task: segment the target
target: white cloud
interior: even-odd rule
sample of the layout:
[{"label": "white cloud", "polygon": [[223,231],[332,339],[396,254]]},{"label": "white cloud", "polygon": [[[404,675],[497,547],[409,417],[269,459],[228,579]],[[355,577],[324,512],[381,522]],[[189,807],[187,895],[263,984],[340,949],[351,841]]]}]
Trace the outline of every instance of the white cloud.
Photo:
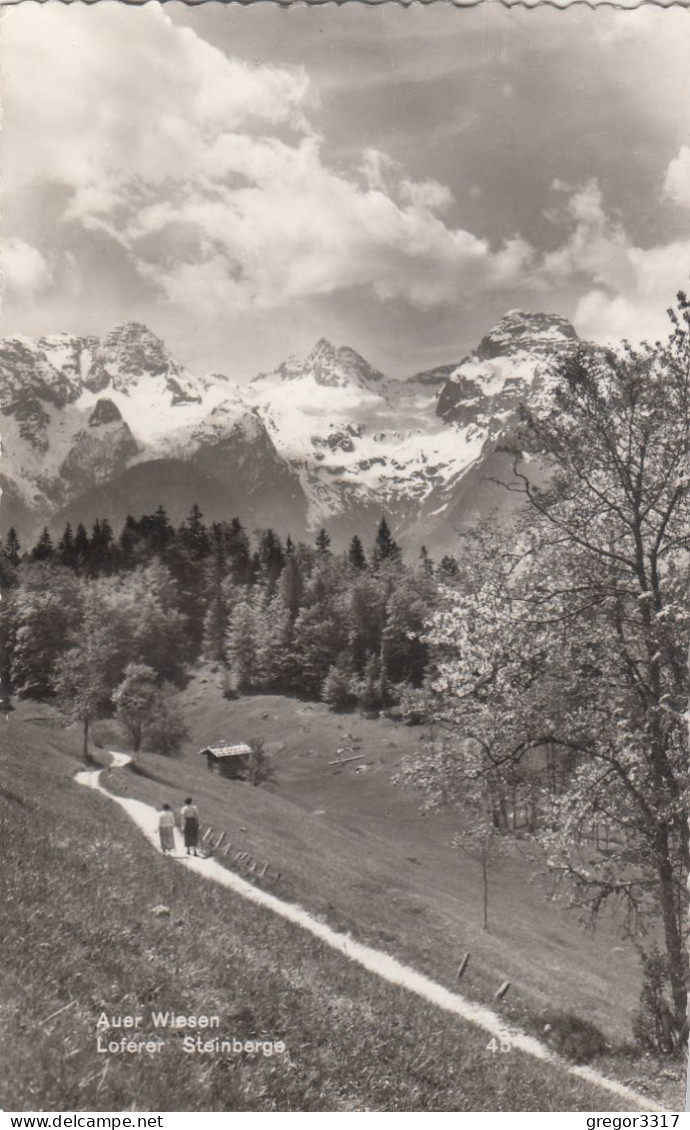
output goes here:
[{"label": "white cloud", "polygon": [[318,132],[310,120],[318,105],[304,70],[251,65],[225,56],[187,28],[176,27],[160,7],[149,4],[139,10],[103,3],[96,19],[89,8],[44,8],[25,19],[21,7],[7,14],[5,42],[7,58],[5,162],[15,187],[29,181],[58,181],[70,191],[64,219],[107,234],[125,249],[138,273],[170,300],[198,307],[270,308],[352,287],[369,287],[382,299],[403,298],[422,307],[457,300],[477,287],[505,286],[519,277],[531,252],[523,240],[496,247],[464,230],[447,227],[440,216],[453,204],[450,190],[433,179],[414,181],[388,156],[370,148],[350,173],[327,166]]},{"label": "white cloud", "polygon": [[[524,291],[576,305],[575,320],[582,334],[597,338],[640,337],[664,332],[664,310],[686,281],[690,264],[690,238],[655,248],[638,247],[593,180],[579,187],[554,181],[559,204],[550,217],[564,234],[557,249],[541,254],[519,234],[491,241],[459,226],[451,191],[432,176],[415,180],[391,157],[371,147],[354,158],[351,169],[330,164],[320,135],[318,99],[304,69],[251,64],[225,55],[190,28],[177,26],[159,5],[128,6],[103,0],[98,6],[22,4],[6,11],[3,21],[5,115],[2,146],[6,194],[21,196],[29,185],[59,185],[64,196],[62,240],[79,247],[79,230],[102,233],[124,251],[126,262],[166,301],[212,318],[248,310],[272,310],[354,288],[365,288],[384,301],[405,301],[425,310],[437,305],[458,306],[490,291],[509,292],[512,306]],[[15,237],[6,253],[7,281],[31,294],[50,283],[51,271],[39,251]],[[675,203],[690,204],[690,148],[683,147],[667,169],[664,192]],[[476,202],[486,186],[476,183],[467,192]],[[620,22],[611,21],[612,35],[622,33]]]},{"label": "white cloud", "polygon": [[577,302],[573,319],[581,335],[600,341],[614,342],[624,337],[636,342],[665,336],[669,327],[666,310],[672,304],[677,290],[686,288],[690,267],[690,238],[655,247],[642,248],[634,244],[619,218],[613,217],[606,211],[601,190],[596,180],[591,180],[579,189],[556,181],[552,187],[567,197],[564,208],[550,214],[553,221],[571,223],[570,235],[558,250],[543,256],[538,273],[540,286],[544,289],[573,280],[586,288]]},{"label": "white cloud", "polygon": [[2,275],[3,287],[15,297],[21,301],[31,300],[52,282],[52,272],[44,257],[39,250],[17,237],[12,236],[3,240],[0,255],[0,264]]},{"label": "white cloud", "polygon": [[671,161],[667,170],[664,185],[664,191],[667,196],[676,203],[690,208],[690,147],[683,146],[676,157]]},{"label": "white cloud", "polygon": [[160,6],[150,3],[133,12],[131,8],[104,0],[97,13],[82,5],[71,7],[23,5],[5,13],[3,21],[3,70],[5,111],[4,158],[14,184],[49,178],[81,191],[109,185],[118,178],[161,184],[197,167],[213,140],[225,130],[243,129],[255,123],[309,130],[304,111],[312,101],[305,71],[251,65],[230,59],[189,29],[175,27]]}]

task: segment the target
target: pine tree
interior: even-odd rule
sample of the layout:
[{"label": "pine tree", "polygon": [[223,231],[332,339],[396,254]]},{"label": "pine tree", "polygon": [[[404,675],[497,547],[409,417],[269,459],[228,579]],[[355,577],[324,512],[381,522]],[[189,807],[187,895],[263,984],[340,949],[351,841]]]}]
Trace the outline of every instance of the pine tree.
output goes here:
[{"label": "pine tree", "polygon": [[254,684],[257,670],[256,623],[256,612],[250,600],[242,600],[235,607],[228,627],[226,642],[228,660],[237,690],[241,692],[251,689]]},{"label": "pine tree", "polygon": [[330,556],[330,550],[331,538],[324,527],[322,527],[319,532],[315,540],[315,543],[318,553],[324,556]]},{"label": "pine tree", "polygon": [[239,587],[234,582],[230,574],[224,574],[222,560],[214,556],[206,565],[207,584],[206,589],[206,610],[204,620],[203,653],[210,660],[224,664],[227,658],[226,647],[226,636],[232,608],[239,598]]},{"label": "pine tree", "polygon": [[257,551],[261,580],[271,594],[273,593],[283,568],[285,560],[280,539],[271,528],[260,531]]},{"label": "pine tree", "polygon": [[163,556],[167,548],[174,539],[175,533],[167,514],[165,507],[161,504],[156,510],[151,520],[150,535],[151,548],[156,555]]},{"label": "pine tree", "polygon": [[372,574],[360,573],[355,576],[346,597],[349,648],[355,672],[361,673],[369,656],[379,654],[383,630],[385,623],[385,610],[388,597],[388,592],[378,573]]},{"label": "pine tree", "polygon": [[347,559],[348,563],[353,570],[360,571],[366,569],[367,563],[362,544],[360,538],[355,534],[350,543],[347,553]]},{"label": "pine tree", "polygon": [[378,527],[373,554],[373,559],[375,563],[388,560],[393,561],[399,561],[401,554],[400,549],[393,538],[389,527],[385,517],[382,517]]},{"label": "pine tree", "polygon": [[57,553],[60,562],[67,567],[73,568],[75,563],[74,537],[70,523],[68,522],[65,527],[63,534],[58,544]]},{"label": "pine tree", "polygon": [[421,686],[428,658],[428,648],[422,641],[426,624],[431,612],[430,593],[423,592],[430,584],[424,572],[420,578],[410,574],[403,577],[391,592],[386,605],[385,622],[381,638],[381,653],[382,671],[391,683],[408,683],[416,687]]},{"label": "pine tree", "polygon": [[15,528],[11,527],[8,532],[4,549],[7,558],[11,565],[15,568],[19,565],[21,557],[21,547]]},{"label": "pine tree", "polygon": [[298,688],[313,697],[319,697],[323,682],[330,668],[347,649],[347,623],[341,595],[342,583],[341,569],[329,558],[325,558],[306,584],[301,608],[294,624],[294,654],[297,660]]},{"label": "pine tree", "polygon": [[252,563],[252,557],[249,539],[238,518],[232,518],[229,528],[225,528],[225,545],[232,576],[236,584],[247,585],[253,582],[255,575]]},{"label": "pine tree", "polygon": [[428,553],[426,546],[423,545],[420,550],[420,568],[424,574],[430,577],[433,576],[434,570],[434,564]]},{"label": "pine tree", "polygon": [[459,574],[459,566],[456,558],[451,555],[444,555],[441,560],[438,567],[438,572],[441,579],[446,579],[453,580],[458,578]]},{"label": "pine tree", "polygon": [[180,527],[179,536],[182,543],[195,559],[200,559],[206,557],[210,551],[210,544],[207,531],[203,521],[203,514],[196,502],[192,507],[185,523]]},{"label": "pine tree", "polygon": [[31,553],[31,560],[36,562],[50,560],[54,554],[54,549],[51,536],[47,527],[44,527],[37,543]]},{"label": "pine tree", "polygon": [[296,689],[299,673],[299,664],[295,653],[294,634],[294,618],[280,591],[283,575],[278,590],[272,598],[261,600],[261,594],[257,594],[256,600],[261,602],[256,609],[254,625],[256,656],[256,686],[282,693],[288,693]]},{"label": "pine tree", "polygon": [[10,588],[15,584],[17,577],[17,570],[11,563],[4,547],[0,541],[0,592]]},{"label": "pine tree", "polygon": [[95,519],[89,544],[88,561],[88,574],[94,577],[111,570],[112,562],[112,549],[113,535],[111,526],[107,518]]},{"label": "pine tree", "polygon": [[278,584],[278,593],[284,605],[289,611],[293,622],[296,617],[300,607],[304,589],[304,582],[301,570],[296,556],[293,552],[287,559]]},{"label": "pine tree", "polygon": [[84,525],[80,522],[77,527],[74,538],[74,557],[75,565],[78,571],[83,571],[87,569],[88,565],[90,549],[90,543],[88,535]]},{"label": "pine tree", "polygon": [[136,558],[135,551],[136,546],[139,540],[138,524],[132,515],[127,515],[118,540],[119,556],[120,567],[123,569],[129,569],[134,567]]}]

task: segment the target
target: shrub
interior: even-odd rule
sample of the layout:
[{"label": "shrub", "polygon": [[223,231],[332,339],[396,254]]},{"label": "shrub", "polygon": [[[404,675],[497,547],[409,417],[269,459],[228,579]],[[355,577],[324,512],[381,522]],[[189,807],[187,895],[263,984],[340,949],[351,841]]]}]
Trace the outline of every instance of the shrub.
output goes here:
[{"label": "shrub", "polygon": [[385,691],[382,687],[383,681],[380,661],[373,655],[366,664],[363,676],[355,685],[357,697],[357,705],[360,713],[365,717],[378,717],[385,700]]},{"label": "shrub", "polygon": [[410,687],[406,683],[398,687],[399,711],[401,718],[405,725],[410,726],[424,725],[428,720],[429,702],[428,692],[424,689]]},{"label": "shrub", "polygon": [[350,674],[338,665],[334,664],[330,668],[323,683],[321,697],[335,712],[342,712],[350,710],[354,707],[357,701],[357,697],[352,688],[352,680]]},{"label": "shrub", "polygon": [[557,1053],[577,1064],[588,1063],[608,1050],[605,1036],[594,1023],[582,1019],[572,1012],[545,1012],[541,1017],[542,1027],[541,1036]]},{"label": "shrub", "polygon": [[158,696],[152,708],[144,727],[143,744],[149,749],[167,756],[175,756],[180,752],[182,744],[189,736],[187,727],[179,708],[173,699],[170,692],[159,691]]},{"label": "shrub", "polygon": [[239,697],[239,693],[236,687],[233,679],[229,671],[225,670],[222,679],[222,694],[223,698],[230,701],[235,700]]},{"label": "shrub", "polygon": [[248,766],[247,779],[251,785],[256,786],[266,780],[271,774],[271,767],[265,751],[263,738],[252,738],[249,742],[250,754],[248,760]]}]

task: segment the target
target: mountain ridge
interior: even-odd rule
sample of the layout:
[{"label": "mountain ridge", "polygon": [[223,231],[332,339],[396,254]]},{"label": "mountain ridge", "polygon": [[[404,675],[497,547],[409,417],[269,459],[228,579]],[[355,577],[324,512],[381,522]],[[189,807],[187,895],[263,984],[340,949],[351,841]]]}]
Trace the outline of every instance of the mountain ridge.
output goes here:
[{"label": "mountain ridge", "polygon": [[[422,534],[431,547],[446,548],[478,505],[482,489],[467,490],[514,425],[520,402],[537,403],[545,393],[559,364],[581,344],[573,326],[561,316],[510,311],[482,338],[475,350],[457,364],[441,365],[402,381],[390,380],[355,350],[320,338],[303,360],[291,358],[243,387],[221,372],[196,377],[174,358],[160,338],[141,322],[125,322],[101,338],[59,332],[33,340],[18,334],[0,341],[0,425],[2,429],[2,511],[9,508],[27,536],[78,511],[80,496],[88,512],[119,521],[126,494],[119,480],[134,484],[129,497],[133,511],[149,494],[149,482],[166,493],[162,465],[170,471],[169,497],[160,498],[174,517],[188,491],[173,465],[188,468],[188,480],[205,493],[209,519],[238,515],[254,526],[271,525],[302,538],[325,524],[339,542],[371,526],[385,512],[397,534],[418,545]],[[155,462],[158,471],[134,470]],[[222,512],[224,496],[233,513]]]}]

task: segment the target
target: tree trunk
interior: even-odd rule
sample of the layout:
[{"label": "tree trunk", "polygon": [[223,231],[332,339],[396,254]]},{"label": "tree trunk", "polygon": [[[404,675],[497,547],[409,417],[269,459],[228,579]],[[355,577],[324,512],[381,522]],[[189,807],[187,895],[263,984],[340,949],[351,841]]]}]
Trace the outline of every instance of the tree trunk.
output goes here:
[{"label": "tree trunk", "polygon": [[89,729],[89,719],[88,716],[84,718],[83,743],[83,756],[85,761],[88,762],[92,761],[89,751],[88,743]]},{"label": "tree trunk", "polygon": [[665,829],[660,829],[657,838],[657,872],[659,883],[666,950],[669,961],[669,973],[676,1020],[679,1027],[684,1023],[687,1013],[686,967],[687,959],[684,949],[678,920],[676,914],[676,904],[673,868],[668,855],[668,839]]},{"label": "tree trunk", "polygon": [[483,929],[488,931],[488,866],[487,851],[485,848],[482,853],[482,866],[483,888]]}]

